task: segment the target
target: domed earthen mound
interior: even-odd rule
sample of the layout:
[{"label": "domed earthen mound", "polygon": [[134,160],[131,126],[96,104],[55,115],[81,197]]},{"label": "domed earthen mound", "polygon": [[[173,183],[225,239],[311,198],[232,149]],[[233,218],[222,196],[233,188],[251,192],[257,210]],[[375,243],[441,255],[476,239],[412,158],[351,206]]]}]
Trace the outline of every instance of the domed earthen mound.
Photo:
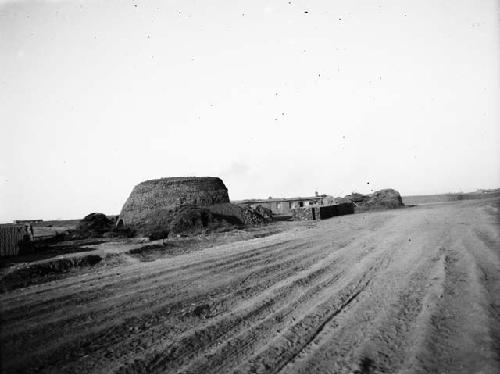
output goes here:
[{"label": "domed earthen mound", "polygon": [[80,235],[84,237],[98,237],[109,231],[113,229],[113,221],[108,218],[105,214],[101,213],[91,213],[83,218],[78,225],[77,230]]},{"label": "domed earthen mound", "polygon": [[350,202],[354,203],[356,207],[356,211],[364,211],[373,209],[377,209],[398,208],[404,206],[401,196],[399,192],[393,189],[383,189],[378,191],[377,191],[370,195],[365,195],[353,192],[351,195],[347,195],[342,199],[338,199],[338,201],[346,202]]},{"label": "domed earthen mound", "polygon": [[404,206],[403,201],[402,203],[402,198],[399,192],[393,189],[382,189],[384,190],[377,191],[372,194],[366,202],[366,206],[367,205],[371,207],[390,208],[398,208]]},{"label": "domed earthen mound", "polygon": [[168,227],[172,221],[179,208],[183,206],[197,206],[201,207],[224,203],[229,203],[229,198],[226,186],[220,178],[214,177],[175,177],[173,178],[165,178],[154,180],[149,180],[141,183],[135,187],[122,209],[118,222],[143,232]]}]

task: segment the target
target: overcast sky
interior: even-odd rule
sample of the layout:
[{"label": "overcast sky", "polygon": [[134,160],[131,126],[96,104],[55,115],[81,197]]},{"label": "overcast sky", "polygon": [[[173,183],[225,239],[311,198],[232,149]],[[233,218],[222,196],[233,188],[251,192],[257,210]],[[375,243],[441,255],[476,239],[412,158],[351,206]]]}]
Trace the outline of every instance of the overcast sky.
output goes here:
[{"label": "overcast sky", "polygon": [[117,215],[134,186],[144,180],[172,176],[221,176],[232,199],[310,195],[317,191],[337,196],[391,187],[405,194],[426,194],[500,187],[500,1],[487,0],[337,1],[182,0],[176,1],[0,1],[0,222],[15,219],[80,218],[93,211]]}]

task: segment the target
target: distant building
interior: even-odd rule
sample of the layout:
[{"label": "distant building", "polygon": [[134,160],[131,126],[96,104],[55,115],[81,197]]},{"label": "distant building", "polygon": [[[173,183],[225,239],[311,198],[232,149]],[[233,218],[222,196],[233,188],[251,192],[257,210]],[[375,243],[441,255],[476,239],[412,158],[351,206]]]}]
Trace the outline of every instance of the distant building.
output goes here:
[{"label": "distant building", "polygon": [[260,205],[271,210],[274,214],[279,215],[291,215],[293,209],[311,206],[323,205],[327,195],[320,195],[316,193],[316,196],[308,197],[282,198],[255,199],[251,199],[232,202],[239,205],[244,205],[249,207],[254,208]]}]

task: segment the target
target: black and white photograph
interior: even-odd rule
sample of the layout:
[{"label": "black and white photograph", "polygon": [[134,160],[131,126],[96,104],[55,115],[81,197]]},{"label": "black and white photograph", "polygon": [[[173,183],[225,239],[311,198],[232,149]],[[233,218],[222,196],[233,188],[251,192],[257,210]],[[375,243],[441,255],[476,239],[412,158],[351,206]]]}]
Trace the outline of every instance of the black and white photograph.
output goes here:
[{"label": "black and white photograph", "polygon": [[0,373],[187,374],[500,374],[500,0],[0,0]]}]

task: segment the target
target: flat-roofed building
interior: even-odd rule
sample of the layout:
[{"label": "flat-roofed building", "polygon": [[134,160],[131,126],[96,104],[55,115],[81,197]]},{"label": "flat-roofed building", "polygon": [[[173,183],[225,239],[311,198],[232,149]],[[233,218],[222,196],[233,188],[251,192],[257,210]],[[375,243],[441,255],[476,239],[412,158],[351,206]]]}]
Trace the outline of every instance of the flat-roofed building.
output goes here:
[{"label": "flat-roofed building", "polygon": [[244,205],[249,207],[254,208],[260,205],[271,210],[274,214],[279,215],[291,215],[293,209],[305,207],[310,206],[323,205],[323,201],[328,195],[315,195],[317,196],[307,197],[279,198],[257,199],[250,199],[232,202],[239,205]]}]

